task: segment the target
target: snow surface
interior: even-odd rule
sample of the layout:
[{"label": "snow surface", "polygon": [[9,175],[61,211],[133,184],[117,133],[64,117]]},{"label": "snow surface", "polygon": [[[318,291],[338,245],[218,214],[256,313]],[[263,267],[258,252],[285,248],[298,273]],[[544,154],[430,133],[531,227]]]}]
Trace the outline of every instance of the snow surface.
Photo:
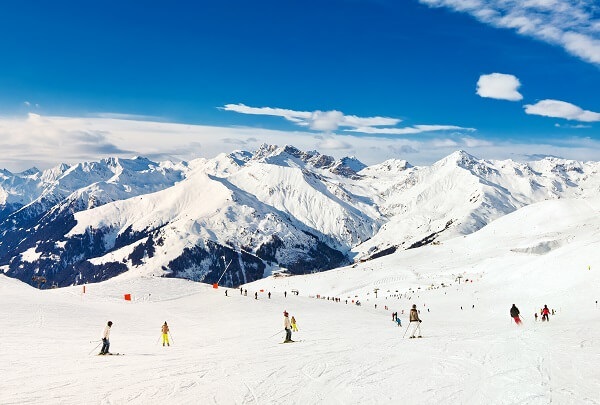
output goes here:
[{"label": "snow surface", "polygon": [[[304,276],[271,277],[246,285],[247,297],[234,288],[226,290],[184,280],[146,277],[134,269],[106,282],[82,286],[39,291],[19,281],[0,275],[0,322],[4,330],[0,353],[0,404],[502,404],[600,404],[600,310],[596,304],[600,294],[600,201],[559,199],[531,205],[504,216],[475,233],[417,249],[407,250],[346,268]],[[408,311],[413,302],[421,311],[423,339],[403,339]],[[95,356],[101,332],[107,321],[112,319],[111,350],[126,356]],[[298,342],[283,345],[283,309],[296,317],[300,331],[292,335]],[[169,323],[174,341],[172,347],[159,346],[160,327],[165,320]],[[558,312],[547,323],[535,322],[533,314],[546,304]],[[517,327],[508,316],[513,302],[520,308],[525,324]],[[391,311],[397,311],[404,324],[400,329],[391,321]],[[129,292],[134,301],[122,299]]]}]

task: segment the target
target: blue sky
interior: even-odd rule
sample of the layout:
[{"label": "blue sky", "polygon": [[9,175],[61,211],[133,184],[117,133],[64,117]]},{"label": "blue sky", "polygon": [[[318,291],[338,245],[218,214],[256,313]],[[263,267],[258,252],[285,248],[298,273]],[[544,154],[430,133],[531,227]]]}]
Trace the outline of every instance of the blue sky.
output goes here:
[{"label": "blue sky", "polygon": [[[17,171],[33,163],[42,166],[64,161],[100,158],[107,154],[138,154],[185,159],[258,146],[261,142],[288,143],[340,156],[353,153],[369,163],[393,157],[426,164],[460,148],[484,158],[520,158],[536,154],[553,154],[568,158],[600,160],[600,5],[593,0],[442,0],[236,1],[198,1],[8,2],[0,14],[0,146],[5,152],[0,165]],[[135,143],[141,130],[154,134],[146,146]],[[169,136],[160,136],[156,121],[169,124]],[[140,123],[135,131],[126,119]]]}]

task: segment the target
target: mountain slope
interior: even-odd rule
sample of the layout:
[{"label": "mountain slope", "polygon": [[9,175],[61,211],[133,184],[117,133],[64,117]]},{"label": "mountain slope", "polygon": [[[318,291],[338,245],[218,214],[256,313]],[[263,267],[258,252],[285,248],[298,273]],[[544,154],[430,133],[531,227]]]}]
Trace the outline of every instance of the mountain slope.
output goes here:
[{"label": "mountain slope", "polygon": [[[147,404],[212,402],[216,403],[355,404],[383,403],[430,404],[599,404],[600,374],[597,370],[600,320],[595,302],[598,298],[600,249],[600,204],[592,199],[562,199],[537,203],[508,214],[476,232],[422,248],[403,251],[351,267],[321,273],[289,277],[271,277],[243,286],[249,293],[180,280],[141,276],[133,270],[107,281],[86,286],[85,294],[81,286],[41,291],[0,275],[0,308],[0,321],[8,333],[3,337],[0,388],[0,403],[110,403]],[[113,321],[110,350],[126,356],[110,357],[95,356],[102,330],[108,320]],[[299,342],[283,345],[283,310],[296,318],[299,330],[291,337]],[[422,339],[408,339],[415,324],[408,326],[408,311],[414,303],[420,311]],[[170,327],[171,347],[159,345],[160,327],[166,320]],[[535,322],[534,315],[546,304],[555,311],[548,322]],[[524,323],[517,327],[508,315],[513,302],[520,309]],[[61,344],[48,345],[48,336],[61,336]],[[391,312],[397,312],[403,327],[392,321]],[[410,388],[391,383],[410,380]],[[125,301],[122,294],[131,294],[132,301]],[[545,243],[553,249],[537,249]]]}]

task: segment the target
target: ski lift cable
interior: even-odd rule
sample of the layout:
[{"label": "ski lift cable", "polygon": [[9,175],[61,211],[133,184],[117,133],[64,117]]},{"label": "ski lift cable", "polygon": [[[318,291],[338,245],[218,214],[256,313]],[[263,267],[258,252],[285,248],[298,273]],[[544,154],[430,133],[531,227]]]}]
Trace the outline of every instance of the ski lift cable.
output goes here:
[{"label": "ski lift cable", "polygon": [[[227,270],[231,264],[233,260],[232,258],[229,263],[228,265],[227,263],[225,269],[220,277],[217,282],[218,285],[225,274]],[[224,261],[225,264],[225,259],[226,258],[222,257]]]}]

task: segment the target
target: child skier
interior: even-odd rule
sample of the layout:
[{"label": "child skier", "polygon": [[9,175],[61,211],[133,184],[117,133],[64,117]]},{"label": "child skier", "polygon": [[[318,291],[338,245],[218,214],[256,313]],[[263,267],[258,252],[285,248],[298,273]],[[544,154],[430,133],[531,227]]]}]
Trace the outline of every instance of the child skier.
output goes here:
[{"label": "child skier", "polygon": [[297,332],[298,330],[295,318],[294,316],[291,317],[291,321],[290,324],[291,322],[292,331]]},{"label": "child skier", "polygon": [[164,347],[166,342],[167,346],[170,346],[168,334],[169,334],[169,328],[166,321],[165,321],[161,328],[162,334],[162,346]]}]

